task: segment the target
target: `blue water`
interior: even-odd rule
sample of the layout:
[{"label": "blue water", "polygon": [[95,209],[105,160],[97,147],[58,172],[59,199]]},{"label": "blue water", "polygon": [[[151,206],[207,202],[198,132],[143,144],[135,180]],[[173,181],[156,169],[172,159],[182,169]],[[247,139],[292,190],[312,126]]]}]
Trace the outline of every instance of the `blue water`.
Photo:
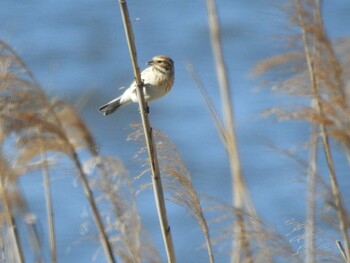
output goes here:
[{"label": "blue water", "polygon": [[[77,106],[96,140],[101,154],[116,156],[122,160],[133,177],[140,171],[132,157],[138,150],[136,145],[126,141],[130,124],[139,121],[137,106],[132,105],[107,118],[98,113],[97,108],[121,93],[117,88],[129,85],[133,75],[119,9],[118,1],[69,0],[53,1],[38,1],[2,0],[0,11],[0,37],[15,48],[50,96],[63,97]],[[267,223],[273,226],[284,235],[289,232],[284,221],[294,218],[298,220],[304,220],[304,186],[296,180],[299,176],[296,164],[272,150],[265,144],[266,138],[281,147],[301,146],[308,138],[309,127],[302,122],[279,123],[271,119],[259,120],[258,115],[265,109],[278,105],[287,99],[267,90],[253,92],[260,82],[250,77],[250,69],[260,60],[285,50],[284,43],[277,37],[285,33],[286,21],[284,14],[267,0],[249,0],[243,1],[217,0],[222,24],[223,43],[226,62],[230,76],[242,164],[245,178],[258,212]],[[176,69],[175,86],[169,95],[151,105],[151,122],[154,127],[165,132],[176,145],[193,177],[193,184],[199,193],[214,196],[227,201],[231,200],[229,169],[225,151],[216,132],[207,109],[186,68],[187,61],[193,63],[214,102],[218,105],[220,101],[209,37],[205,1],[143,1],[129,0],[128,4],[133,23],[140,68],[154,55],[164,54],[174,58]],[[98,246],[94,240],[84,240],[80,234],[80,224],[86,219],[82,216],[86,202],[80,187],[76,187],[71,166],[62,170],[57,169],[53,185],[59,258],[61,262],[91,262]],[[178,262],[207,262],[206,250],[199,248],[204,241],[195,221],[182,208],[168,203],[169,222],[171,226]],[[325,3],[324,14],[328,32],[332,39],[349,34],[349,20],[350,4],[342,0]],[[165,257],[152,194],[149,190],[138,195],[138,205],[144,225],[150,233],[165,262]],[[46,228],[44,217],[45,213],[40,176],[33,175],[21,181],[32,210],[40,217],[41,231],[45,239]],[[215,247],[216,262],[228,262],[228,253]],[[94,262],[105,262],[101,252]],[[47,247],[47,239],[42,242]]]}]

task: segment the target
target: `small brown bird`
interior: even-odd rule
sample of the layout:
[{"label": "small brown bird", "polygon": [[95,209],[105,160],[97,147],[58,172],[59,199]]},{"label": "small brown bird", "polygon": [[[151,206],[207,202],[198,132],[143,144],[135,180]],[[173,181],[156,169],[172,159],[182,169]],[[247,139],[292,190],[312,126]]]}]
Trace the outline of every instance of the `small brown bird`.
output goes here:
[{"label": "small brown bird", "polygon": [[[149,67],[145,69],[141,72],[141,78],[144,82],[144,86],[143,90],[146,102],[149,102],[157,99],[163,96],[168,93],[171,89],[174,81],[174,63],[172,59],[166,56],[159,55],[152,58],[152,60],[148,62]],[[135,81],[133,81],[128,89],[120,96],[99,108],[99,111],[105,115],[109,115],[115,111],[120,107],[128,104],[132,102],[138,103],[138,99],[136,91],[137,86]]]}]

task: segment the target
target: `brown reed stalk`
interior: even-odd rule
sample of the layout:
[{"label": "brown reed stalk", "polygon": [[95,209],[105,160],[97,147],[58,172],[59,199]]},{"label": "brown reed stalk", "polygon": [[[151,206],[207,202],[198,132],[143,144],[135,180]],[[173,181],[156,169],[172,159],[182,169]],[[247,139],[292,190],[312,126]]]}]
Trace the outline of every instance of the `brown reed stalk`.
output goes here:
[{"label": "brown reed stalk", "polygon": [[[247,192],[243,191],[241,192],[244,197],[245,204],[251,220],[251,225],[255,230],[250,232],[255,234],[254,240],[257,240],[260,244],[260,246],[264,252],[265,258],[266,260],[271,261],[273,255],[272,251],[268,247],[269,234],[266,230],[266,228],[262,223],[258,215],[255,210],[254,206]],[[209,110],[215,126],[225,148],[230,147],[226,140],[224,125],[220,119],[219,115],[215,108],[213,103],[204,87],[193,65],[188,63],[187,68],[201,94],[204,99],[207,106]],[[243,181],[242,183],[243,187],[245,188]]]},{"label": "brown reed stalk", "polygon": [[315,253],[314,240],[315,219],[316,199],[316,190],[317,158],[317,152],[318,146],[317,148],[318,136],[318,129],[316,125],[312,123],[311,140],[311,146],[309,156],[308,178],[307,197],[307,217],[305,225],[305,263],[314,262]]},{"label": "brown reed stalk", "polygon": [[54,118],[57,126],[51,126],[51,124],[41,119],[37,119],[33,117],[32,119],[28,118],[26,119],[27,123],[23,125],[40,125],[40,127],[45,127],[43,130],[47,129],[48,130],[59,136],[59,138],[63,140],[66,148],[65,153],[67,153],[73,162],[78,173],[79,178],[82,184],[83,189],[91,209],[92,213],[99,235],[100,241],[106,257],[108,263],[115,263],[117,259],[114,259],[113,251],[109,240],[105,230],[103,222],[91,189],[90,188],[87,177],[83,170],[83,167],[74,146],[67,136],[68,136],[65,130],[57,130],[56,127],[63,127],[62,123],[53,108],[48,105],[50,112]]},{"label": "brown reed stalk", "polygon": [[[17,127],[17,129],[33,127],[40,127],[42,132],[46,132],[51,133],[55,135],[63,142],[63,145],[56,149],[57,145],[52,148],[63,152],[68,155],[73,162],[75,167],[77,170],[78,176],[82,184],[83,189],[91,209],[92,213],[98,232],[101,244],[108,263],[115,263],[117,259],[114,259],[113,251],[107,236],[104,225],[95,200],[92,191],[89,186],[87,176],[84,172],[83,167],[77,153],[73,143],[68,136],[67,132],[63,129],[63,125],[60,119],[51,105],[46,105],[47,109],[53,118],[54,118],[55,124],[53,124],[44,119],[43,119],[31,114],[18,114],[17,118],[18,118],[19,123],[17,124],[22,126]],[[31,156],[37,152],[34,149],[34,153],[31,153]],[[15,117],[11,116],[12,120]]]},{"label": "brown reed stalk", "polygon": [[105,231],[104,225],[92,192],[88,183],[88,180],[86,175],[83,170],[83,167],[74,149],[72,152],[71,158],[72,158],[76,168],[77,168],[79,177],[81,181],[83,188],[84,191],[90,205],[97,229],[98,229],[99,237],[102,244],[103,249],[105,253],[106,258],[109,263],[113,263],[117,262],[115,258],[114,257],[112,247],[108,239],[108,237]]},{"label": "brown reed stalk", "polygon": [[[133,201],[127,202],[128,198],[124,193],[128,192],[133,196],[132,188],[129,184],[127,172],[119,160],[109,157],[101,157],[98,153],[94,139],[73,106],[62,100],[56,99],[52,104],[55,111],[62,123],[63,129],[67,135],[71,138],[75,148],[82,147],[87,148],[90,153],[94,158],[84,163],[84,173],[90,175],[89,179],[89,183],[94,193],[100,191],[101,195],[95,194],[95,200],[102,200],[107,199],[106,203],[110,204],[110,208],[105,208],[104,211],[108,211],[105,218],[113,218],[114,215],[118,222],[108,220],[105,226],[108,232],[115,230],[119,231],[118,235],[109,234],[109,239],[113,247],[115,255],[119,257],[123,262],[141,262],[143,256],[151,258],[156,258],[156,253],[151,253],[153,251],[151,243],[141,242],[141,223]],[[150,253],[143,253],[148,247]],[[92,177],[93,173],[96,177]]]},{"label": "brown reed stalk", "polygon": [[43,175],[44,186],[45,192],[45,196],[47,215],[48,226],[49,236],[49,241],[51,260],[52,263],[56,263],[57,261],[57,255],[56,244],[55,233],[54,220],[52,202],[51,192],[50,179],[48,166],[47,161],[47,159],[46,150],[43,142],[40,138],[41,161],[42,159],[43,165],[42,169]]},{"label": "brown reed stalk", "polygon": [[[115,263],[117,262],[113,254],[113,250],[109,240],[98,208],[91,189],[88,182],[87,176],[83,170],[83,166],[79,158],[74,145],[68,136],[67,131],[63,128],[64,126],[62,122],[54,108],[61,101],[57,101],[51,105],[48,105],[49,112],[55,120],[57,127],[61,127],[63,129],[61,131],[55,130],[57,129],[51,130],[55,133],[63,140],[66,148],[66,152],[72,160],[78,173],[79,178],[82,184],[83,189],[91,209],[92,213],[98,232],[101,244],[105,254],[108,263]],[[49,129],[49,123],[42,124],[44,122],[39,120],[40,125],[48,126],[44,128]]]},{"label": "brown reed stalk", "polygon": [[[68,155],[73,161],[76,168],[91,209],[106,258],[108,263],[115,263],[112,249],[105,231],[104,226],[91,190],[90,190],[86,176],[83,171],[82,166],[77,154],[72,138],[63,130],[63,126],[61,121],[48,101],[39,84],[19,57],[14,50],[9,47],[6,43],[0,41],[1,52],[3,52],[5,60],[5,66],[3,69],[0,89],[7,90],[13,97],[10,102],[5,104],[1,113],[2,121],[6,124],[1,138],[11,132],[20,133],[25,131],[29,131],[33,128],[39,131],[34,138],[38,137],[40,139],[39,143],[43,142],[42,139],[45,139],[45,135],[51,135],[53,140],[46,139],[45,144],[45,148],[37,147],[34,142],[31,142],[33,147],[27,151],[28,155],[33,157],[43,153],[49,146],[56,151],[61,151]],[[14,221],[9,217],[8,223],[12,232],[16,230],[12,225]],[[10,109],[12,114],[5,113]],[[7,194],[3,190],[1,194]],[[29,133],[29,137],[34,135]],[[13,236],[16,236],[14,232]]]},{"label": "brown reed stalk", "polygon": [[112,247],[108,239],[102,219],[91,189],[88,182],[87,175],[84,173],[82,164],[79,158],[72,140],[67,133],[63,128],[64,126],[62,122],[54,108],[55,104],[48,104],[46,105],[48,112],[48,114],[53,117],[55,122],[55,126],[53,126],[48,122],[45,123],[44,120],[37,119],[33,116],[26,119],[28,125],[32,121],[41,128],[45,131],[46,130],[55,134],[64,142],[66,148],[65,153],[67,153],[73,162],[78,173],[78,176],[80,180],[86,197],[90,206],[97,230],[98,230],[99,238],[105,255],[107,262],[112,263],[116,263],[117,261],[114,257]]},{"label": "brown reed stalk", "polygon": [[[349,259],[350,253],[350,246],[348,232],[348,220],[345,208],[344,208],[340,190],[339,187],[330,145],[326,127],[323,123],[320,123],[320,128],[322,141],[325,154],[330,175],[331,187],[339,219],[339,226],[343,239],[345,248],[344,248],[347,259]],[[308,28],[304,20],[303,15],[305,11],[302,6],[301,0],[295,0],[298,20],[302,33],[302,37],[304,45],[304,50],[308,68],[310,83],[318,114],[323,118],[325,115],[319,89],[319,81],[317,71],[318,62],[316,57],[311,50],[313,43],[309,42]],[[320,6],[319,1],[315,0],[314,11],[316,13],[317,25],[321,28],[318,30],[323,30],[321,21],[322,17],[320,13]]]},{"label": "brown reed stalk", "polygon": [[238,149],[238,145],[235,126],[233,109],[231,101],[231,95],[227,72],[224,60],[224,57],[221,44],[221,36],[219,23],[217,13],[215,0],[207,0],[208,18],[209,21],[210,35],[219,85],[221,95],[222,107],[224,119],[225,140],[227,144],[227,148],[231,170],[231,180],[233,195],[232,197],[234,206],[236,211],[235,232],[236,236],[234,239],[234,248],[231,255],[232,262],[237,263],[241,262],[241,251],[245,252],[246,262],[252,262],[252,254],[244,220],[242,213],[244,208],[244,197],[247,193],[247,189],[245,187],[241,170],[241,166]]},{"label": "brown reed stalk", "polygon": [[170,227],[168,222],[164,197],[163,189],[156,150],[154,145],[152,133],[152,129],[149,122],[148,115],[148,107],[145,101],[143,91],[143,83],[137,61],[136,48],[131,24],[127,4],[125,0],[119,0],[120,7],[123,19],[123,22],[127,40],[134,72],[135,80],[137,87],[137,93],[140,111],[148,152],[152,174],[153,189],[160,223],[164,242],[168,261],[172,263],[176,261],[174,247]]}]

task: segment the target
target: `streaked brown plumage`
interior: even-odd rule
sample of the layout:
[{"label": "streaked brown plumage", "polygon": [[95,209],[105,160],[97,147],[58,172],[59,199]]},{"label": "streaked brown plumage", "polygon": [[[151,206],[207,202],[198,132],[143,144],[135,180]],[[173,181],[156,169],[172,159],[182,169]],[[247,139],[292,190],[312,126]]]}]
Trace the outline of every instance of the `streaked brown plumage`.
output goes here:
[{"label": "streaked brown plumage", "polygon": [[[146,101],[149,102],[157,99],[163,96],[168,93],[171,89],[174,81],[174,63],[172,59],[166,56],[159,55],[152,58],[152,60],[148,62],[149,67],[141,72],[141,77],[144,82],[144,88],[143,90]],[[120,107],[128,104],[132,102],[138,102],[136,91],[137,86],[134,80],[129,88],[120,96],[99,108],[99,111],[105,115],[109,115],[115,111]]]}]

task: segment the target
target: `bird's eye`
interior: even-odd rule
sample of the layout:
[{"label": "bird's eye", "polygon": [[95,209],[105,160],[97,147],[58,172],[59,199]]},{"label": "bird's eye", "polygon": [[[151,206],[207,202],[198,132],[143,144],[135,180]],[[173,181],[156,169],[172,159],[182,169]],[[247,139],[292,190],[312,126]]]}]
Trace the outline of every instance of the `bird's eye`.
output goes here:
[{"label": "bird's eye", "polygon": [[158,60],[157,63],[161,64],[163,62],[160,60]]}]

